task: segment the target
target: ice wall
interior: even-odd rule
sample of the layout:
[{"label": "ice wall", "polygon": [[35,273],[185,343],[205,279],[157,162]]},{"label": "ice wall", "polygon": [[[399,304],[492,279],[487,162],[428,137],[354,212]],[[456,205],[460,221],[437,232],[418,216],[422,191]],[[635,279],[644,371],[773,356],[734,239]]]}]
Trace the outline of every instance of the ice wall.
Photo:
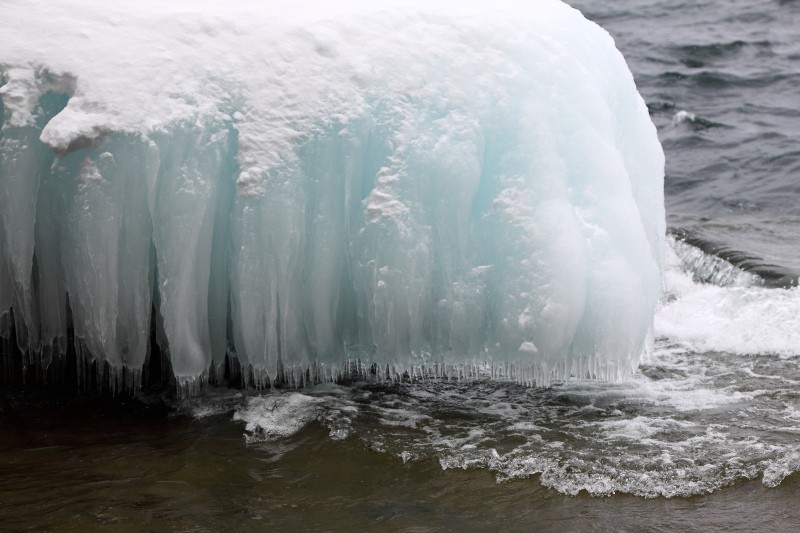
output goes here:
[{"label": "ice wall", "polygon": [[[479,2],[359,1],[228,2],[205,0],[110,5],[98,0],[63,1],[13,0],[4,4],[0,28],[0,310],[13,310],[16,339],[22,349],[46,358],[65,352],[70,321],[81,352],[120,368],[140,369],[149,351],[152,324],[178,378],[191,381],[228,355],[252,366],[263,379],[276,377],[280,367],[302,369],[313,363],[324,377],[332,377],[348,359],[357,358],[396,371],[488,361],[513,364],[515,378],[532,384],[575,375],[612,379],[633,369],[646,346],[659,293],[664,233],[662,150],[631,75],[607,33],[558,0]],[[1,335],[9,339],[11,321],[3,319]]]}]

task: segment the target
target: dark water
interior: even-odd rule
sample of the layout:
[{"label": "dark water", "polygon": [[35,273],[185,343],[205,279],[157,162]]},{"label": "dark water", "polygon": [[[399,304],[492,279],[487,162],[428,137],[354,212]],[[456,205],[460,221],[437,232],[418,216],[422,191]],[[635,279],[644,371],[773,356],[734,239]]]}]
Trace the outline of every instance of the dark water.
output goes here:
[{"label": "dark water", "polygon": [[795,276],[800,272],[800,169],[800,2],[789,0],[718,0],[694,2],[592,0],[570,2],[609,31],[628,61],[640,91],[647,102],[666,154],[666,199],[669,227],[685,229],[714,248],[736,252],[749,259],[748,265]]},{"label": "dark water", "polygon": [[775,491],[756,481],[745,481],[707,497],[646,499],[621,493],[607,497],[567,496],[541,485],[536,475],[499,484],[488,469],[443,469],[438,461],[430,459],[406,463],[389,454],[364,447],[359,439],[330,440],[329,429],[315,422],[293,435],[276,441],[245,445],[240,428],[222,414],[202,418],[148,413],[141,410],[53,407],[0,415],[0,528],[4,531],[360,531],[483,531],[488,527],[500,531],[792,531],[798,523],[797,499],[800,494],[800,476],[791,476]]},{"label": "dark water", "polygon": [[666,194],[669,231],[689,244],[670,241],[665,302],[656,318],[656,351],[627,382],[613,384],[572,382],[540,390],[487,381],[383,386],[321,387],[258,397],[231,391],[182,403],[173,410],[124,406],[0,404],[0,530],[230,531],[234,530],[541,531],[791,531],[800,524],[800,293],[792,285],[800,269],[800,1],[749,1],[669,2],[665,0],[593,0],[572,3],[610,31],[627,59],[656,124],[667,156]]}]

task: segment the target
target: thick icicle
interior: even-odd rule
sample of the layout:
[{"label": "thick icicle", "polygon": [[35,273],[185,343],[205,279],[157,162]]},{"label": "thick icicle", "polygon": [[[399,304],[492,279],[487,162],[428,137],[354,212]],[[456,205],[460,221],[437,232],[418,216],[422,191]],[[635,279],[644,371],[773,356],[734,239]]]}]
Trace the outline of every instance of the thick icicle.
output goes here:
[{"label": "thick icicle", "polygon": [[158,167],[157,155],[152,143],[131,136],[115,134],[104,140],[99,146],[67,154],[55,164],[62,174],[58,177],[64,190],[66,210],[62,253],[76,336],[93,356],[107,361],[115,367],[139,368],[144,363],[149,336],[152,267],[150,263],[151,224],[147,204],[147,187]]},{"label": "thick icicle", "polygon": [[156,248],[158,272],[158,289],[161,299],[161,311],[175,375],[180,379],[194,378],[207,370],[211,357],[211,348],[208,317],[209,291],[218,191],[221,182],[232,180],[230,163],[234,156],[229,130],[216,124],[201,121],[194,124],[182,125],[168,135],[156,135],[154,142],[158,155],[158,169],[156,178],[151,182],[150,205],[153,222],[153,238]]}]

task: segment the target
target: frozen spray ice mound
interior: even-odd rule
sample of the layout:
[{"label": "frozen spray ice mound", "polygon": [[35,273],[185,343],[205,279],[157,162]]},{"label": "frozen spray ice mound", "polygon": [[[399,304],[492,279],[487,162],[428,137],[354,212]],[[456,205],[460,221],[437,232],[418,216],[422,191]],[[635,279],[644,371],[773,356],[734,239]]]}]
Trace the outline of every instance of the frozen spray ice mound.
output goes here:
[{"label": "frozen spray ice mound", "polygon": [[17,342],[44,358],[66,351],[69,307],[81,351],[118,367],[140,368],[146,357],[152,319],[160,345],[168,348],[174,373],[181,379],[192,379],[229,354],[252,366],[263,379],[277,377],[280,367],[303,369],[314,363],[322,379],[333,379],[345,359],[357,357],[398,371],[420,365],[455,365],[480,360],[520,364],[516,379],[543,384],[573,374],[616,380],[634,369],[646,345],[659,292],[663,234],[663,155],[645,106],[610,35],[559,1],[429,2],[276,2],[267,9],[257,2],[145,2],[115,5],[89,0],[48,3],[21,0],[5,3],[0,28],[2,123],[0,146],[0,309],[13,308]]}]

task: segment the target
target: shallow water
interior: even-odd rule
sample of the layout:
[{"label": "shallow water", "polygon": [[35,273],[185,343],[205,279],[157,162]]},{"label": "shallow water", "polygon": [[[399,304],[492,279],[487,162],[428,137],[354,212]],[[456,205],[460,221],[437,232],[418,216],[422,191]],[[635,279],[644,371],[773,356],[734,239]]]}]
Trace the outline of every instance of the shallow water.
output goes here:
[{"label": "shallow water", "polygon": [[[301,531],[308,530],[345,531],[377,529],[393,531],[477,531],[488,527],[508,531],[565,531],[788,530],[799,523],[795,504],[800,494],[800,478],[793,474],[776,489],[766,488],[760,480],[738,480],[725,490],[689,498],[649,499],[628,495],[590,497],[584,492],[570,497],[543,486],[539,475],[497,483],[495,472],[485,468],[443,468],[434,456],[405,462],[394,454],[374,450],[359,436],[331,440],[329,426],[315,420],[290,436],[271,441],[247,443],[242,423],[231,423],[230,412],[202,417],[105,408],[17,410],[0,416],[0,513],[2,530],[131,530],[212,531],[257,530]],[[375,419],[362,422],[396,443],[402,441]],[[456,424],[474,422],[462,412],[440,412],[440,417]],[[561,398],[562,409],[578,408],[583,402]],[[373,391],[369,394],[395,395],[398,391]]]}]

